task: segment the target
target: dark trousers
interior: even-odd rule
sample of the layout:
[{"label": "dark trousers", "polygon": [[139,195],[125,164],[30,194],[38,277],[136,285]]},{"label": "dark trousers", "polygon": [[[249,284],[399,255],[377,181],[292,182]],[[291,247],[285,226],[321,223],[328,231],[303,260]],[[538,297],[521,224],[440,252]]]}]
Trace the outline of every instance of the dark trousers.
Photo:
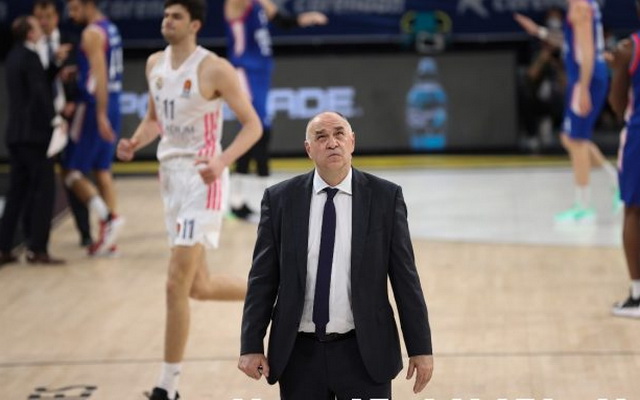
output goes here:
[{"label": "dark trousers", "polygon": [[79,200],[77,196],[70,189],[66,188],[65,189],[70,208],[74,217],[76,227],[80,235],[81,239],[91,239],[90,223],[89,216],[89,211],[87,206]]},{"label": "dark trousers", "polygon": [[282,400],[334,400],[337,396],[337,400],[366,399],[391,399],[391,382],[382,383],[374,382],[368,374],[359,352],[356,338],[352,337],[347,339],[322,343],[313,338],[298,336],[288,363],[279,381]]},{"label": "dark trousers", "polygon": [[255,160],[257,169],[258,176],[262,177],[266,177],[270,175],[269,158],[269,150],[268,150],[270,138],[270,129],[264,129],[263,134],[257,143],[247,152],[240,157],[236,162],[236,167],[235,172],[242,174],[249,174],[249,165],[251,160]]},{"label": "dark trousers", "polygon": [[14,145],[9,147],[10,175],[9,190],[7,194],[3,217],[0,223],[0,251],[7,252],[11,251],[15,234],[20,218],[21,213],[26,213],[25,220],[29,224],[28,231],[29,237],[27,246],[30,251],[37,253],[46,253],[48,249],[48,244],[55,197],[54,165],[52,160],[46,157],[46,145]]}]

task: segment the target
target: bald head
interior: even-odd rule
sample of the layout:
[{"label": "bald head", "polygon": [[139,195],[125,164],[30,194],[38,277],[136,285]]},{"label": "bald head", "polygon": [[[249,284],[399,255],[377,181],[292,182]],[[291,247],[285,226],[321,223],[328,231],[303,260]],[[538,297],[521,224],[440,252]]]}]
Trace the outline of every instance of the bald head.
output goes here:
[{"label": "bald head", "polygon": [[315,131],[319,129],[320,126],[326,123],[337,124],[343,124],[349,133],[353,134],[352,128],[348,120],[341,114],[337,112],[333,111],[326,111],[318,114],[309,121],[306,127],[305,134],[305,138],[308,142],[312,138]]}]

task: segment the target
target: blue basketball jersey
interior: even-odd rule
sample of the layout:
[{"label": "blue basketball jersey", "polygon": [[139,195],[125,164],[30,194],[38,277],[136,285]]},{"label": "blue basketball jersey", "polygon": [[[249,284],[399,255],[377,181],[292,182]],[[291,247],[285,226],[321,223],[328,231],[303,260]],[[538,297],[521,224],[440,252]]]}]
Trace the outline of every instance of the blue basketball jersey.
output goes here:
[{"label": "blue basketball jersey", "polygon": [[[118,28],[106,18],[92,24],[103,31],[106,39],[105,54],[105,58],[107,65],[107,84],[109,96],[109,104],[118,104],[119,100],[119,95],[122,90],[123,60],[122,49],[122,40]],[[78,51],[78,82],[80,90],[80,99],[84,102],[94,104],[96,103],[95,92],[95,82],[91,74],[89,60],[83,50]]]},{"label": "blue basketball jersey", "polygon": [[[593,79],[607,79],[608,75],[604,54],[605,49],[601,11],[596,0],[581,0],[588,3],[592,11],[592,25],[594,49],[594,60]],[[569,84],[579,80],[580,72],[580,56],[575,41],[575,37],[573,27],[567,18],[564,25],[564,40],[563,53]]]},{"label": "blue basketball jersey", "polygon": [[621,198],[627,206],[640,206],[640,74],[639,70],[640,58],[640,31],[631,35],[633,46],[633,55],[629,66],[628,73],[631,79],[631,86],[629,92],[629,101],[625,116],[626,126],[621,133],[620,140],[620,147],[618,157],[619,179],[619,183]]},{"label": "blue basketball jersey", "polygon": [[231,64],[238,68],[242,68],[248,71],[255,70],[271,70],[273,61],[272,58],[272,47],[271,38],[268,25],[269,21],[266,12],[260,3],[256,0],[254,0],[242,16],[232,20],[228,20],[226,26],[226,30],[228,54],[227,55]]},{"label": "blue basketball jersey", "polygon": [[633,45],[633,54],[628,73],[631,78],[631,85],[630,96],[626,116],[627,127],[631,130],[638,131],[640,128],[640,75],[638,68],[640,61],[640,31],[632,34],[631,37]]}]

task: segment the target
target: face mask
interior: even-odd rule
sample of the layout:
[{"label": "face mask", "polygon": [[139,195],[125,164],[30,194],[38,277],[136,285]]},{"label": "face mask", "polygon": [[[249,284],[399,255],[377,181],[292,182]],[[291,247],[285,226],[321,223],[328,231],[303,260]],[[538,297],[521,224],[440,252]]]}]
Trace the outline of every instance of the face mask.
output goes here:
[{"label": "face mask", "polygon": [[558,30],[562,28],[562,20],[558,19],[560,18],[551,17],[553,18],[548,18],[546,21],[546,26],[550,29],[554,29]]}]

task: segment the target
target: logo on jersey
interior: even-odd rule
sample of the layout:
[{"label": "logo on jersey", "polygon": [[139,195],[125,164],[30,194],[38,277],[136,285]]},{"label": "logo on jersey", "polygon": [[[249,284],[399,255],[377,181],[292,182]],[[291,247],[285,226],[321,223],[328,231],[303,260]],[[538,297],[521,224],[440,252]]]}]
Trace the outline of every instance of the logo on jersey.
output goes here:
[{"label": "logo on jersey", "polygon": [[192,83],[190,79],[187,79],[184,83],[181,97],[185,98],[189,98],[190,96],[191,91]]},{"label": "logo on jersey", "polygon": [[155,83],[157,90],[161,90],[163,86],[163,82],[162,77],[158,77],[155,82]]}]

